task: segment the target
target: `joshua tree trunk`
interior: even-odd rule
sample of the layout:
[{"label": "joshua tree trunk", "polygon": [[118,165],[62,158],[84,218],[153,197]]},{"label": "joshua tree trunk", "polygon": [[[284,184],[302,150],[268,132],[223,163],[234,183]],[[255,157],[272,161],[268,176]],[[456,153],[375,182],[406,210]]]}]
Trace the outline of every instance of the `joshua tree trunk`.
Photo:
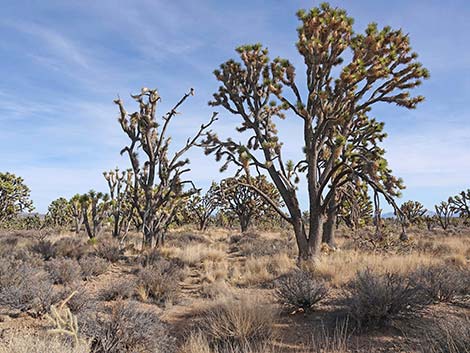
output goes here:
[{"label": "joshua tree trunk", "polygon": [[328,205],[326,222],[323,225],[323,237],[322,241],[327,244],[332,248],[336,248],[335,231],[335,227],[337,216],[337,206],[335,197],[332,197]]},{"label": "joshua tree trunk", "polygon": [[251,217],[246,215],[240,215],[239,217],[239,221],[241,229],[242,234],[243,233],[247,231],[250,224],[250,221]]}]

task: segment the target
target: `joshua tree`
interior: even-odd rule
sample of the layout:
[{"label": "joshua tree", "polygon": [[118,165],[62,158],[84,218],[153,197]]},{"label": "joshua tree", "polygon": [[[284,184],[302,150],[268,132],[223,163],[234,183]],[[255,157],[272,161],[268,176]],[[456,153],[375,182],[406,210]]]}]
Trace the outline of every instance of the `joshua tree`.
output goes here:
[{"label": "joshua tree", "polygon": [[90,239],[95,239],[97,235],[99,235],[101,231],[103,222],[108,215],[109,203],[109,195],[94,191],[95,190],[91,190],[86,194],[81,195],[79,200],[82,211],[83,217],[83,222],[85,226],[86,231]]},{"label": "joshua tree", "polygon": [[425,214],[426,214],[427,210],[420,202],[416,201],[408,201],[404,203],[403,203],[400,208],[408,224],[412,225],[421,223]]},{"label": "joshua tree", "polygon": [[452,213],[457,214],[463,219],[466,224],[470,221],[470,189],[466,190],[467,191],[462,191],[457,195],[453,197],[449,198],[449,202]]},{"label": "joshua tree", "polygon": [[68,200],[62,197],[52,201],[48,208],[48,211],[46,215],[46,223],[51,225],[55,227],[61,227],[61,228],[70,226],[72,222],[73,217],[72,216],[72,211],[71,206]]},{"label": "joshua tree", "polygon": [[177,115],[177,111],[190,95],[193,95],[193,90],[183,96],[173,108],[161,118],[161,122],[157,122],[156,112],[160,97],[157,90],[143,88],[140,94],[131,96],[139,105],[139,111],[128,114],[121,99],[113,101],[118,105],[120,112],[119,121],[122,128],[130,140],[130,144],[122,150],[121,154],[128,153],[134,175],[132,201],[134,210],[140,218],[142,225],[144,247],[149,247],[163,243],[168,227],[173,220],[176,211],[183,202],[196,191],[193,187],[188,190],[184,190],[187,184],[193,185],[190,181],[181,179],[188,170],[189,159],[183,159],[183,155],[196,144],[198,140],[204,132],[216,119],[215,113],[207,125],[202,125],[194,137],[187,140],[185,145],[170,156],[170,138],[166,136],[168,127],[172,119]]},{"label": "joshua tree", "polygon": [[103,174],[108,184],[110,195],[110,214],[113,224],[112,236],[116,238],[124,239],[128,233],[132,212],[132,203],[130,189],[132,186],[132,180],[133,174],[131,170],[123,171],[121,173],[118,167],[114,171],[104,172]]},{"label": "joshua tree", "polygon": [[0,173],[0,224],[15,217],[20,213],[25,211],[30,212],[34,209],[32,202],[30,199],[30,190],[24,183],[23,179],[11,173],[5,172],[7,173]]},{"label": "joshua tree", "polygon": [[347,183],[343,189],[342,196],[339,203],[338,215],[339,221],[343,221],[345,225],[354,230],[356,230],[360,227],[372,223],[373,213],[373,206],[368,193],[368,189],[366,184],[361,184]]},{"label": "joshua tree", "polygon": [[[382,131],[384,125],[369,116],[371,108],[379,103],[390,103],[410,109],[415,108],[424,98],[420,96],[412,97],[409,92],[428,76],[428,72],[416,60],[417,54],[412,51],[408,35],[388,27],[379,30],[376,24],[369,24],[364,35],[353,33],[353,20],[342,10],[324,4],[319,8],[297,12],[301,24],[298,30],[297,48],[306,66],[306,87],[299,87],[296,82],[296,69],[287,59],[268,60],[268,51],[258,44],[238,47],[241,62],[229,60],[214,72],[221,85],[210,105],[220,106],[242,119],[238,131],[249,137],[247,141],[238,143],[231,139],[224,140],[209,132],[205,141],[206,153],[215,153],[217,160],[225,159],[224,170],[230,162],[247,171],[251,168],[262,170],[269,175],[284,200],[288,213],[277,207],[279,214],[293,226],[301,260],[312,259],[319,254],[322,237],[323,218],[338,188],[352,180],[359,179],[381,195],[397,209],[394,198],[402,187],[401,181],[392,175],[379,144],[387,135]],[[303,125],[296,134],[303,137],[303,158],[296,162],[284,162],[282,147],[275,124],[275,118],[284,118],[287,112],[299,119]],[[296,182],[301,174],[306,176],[309,208],[308,224],[303,223]]]},{"label": "joshua tree", "polygon": [[450,224],[451,218],[453,214],[451,203],[452,199],[450,198],[449,197],[448,202],[442,201],[439,205],[435,205],[435,209],[437,218],[439,222],[439,223],[444,230],[446,230]]},{"label": "joshua tree", "polygon": [[79,234],[81,227],[83,223],[84,216],[80,199],[82,195],[76,194],[70,199],[69,204],[71,213],[73,220],[76,235],[77,234]]},{"label": "joshua tree", "polygon": [[[273,207],[281,207],[281,203],[279,193],[273,184],[269,182],[264,175],[254,177],[242,176],[238,178],[228,178],[221,181],[220,186],[221,207],[227,212],[236,214],[238,218],[242,233],[247,230],[253,219],[259,219],[269,217],[274,211]],[[264,197],[262,196],[256,190],[258,190],[263,193]]]},{"label": "joshua tree", "polygon": [[198,222],[199,230],[205,230],[212,215],[219,205],[220,204],[219,187],[217,183],[213,182],[211,186],[207,192],[202,197],[199,193],[192,195],[187,205],[188,215],[190,217],[194,216]]}]

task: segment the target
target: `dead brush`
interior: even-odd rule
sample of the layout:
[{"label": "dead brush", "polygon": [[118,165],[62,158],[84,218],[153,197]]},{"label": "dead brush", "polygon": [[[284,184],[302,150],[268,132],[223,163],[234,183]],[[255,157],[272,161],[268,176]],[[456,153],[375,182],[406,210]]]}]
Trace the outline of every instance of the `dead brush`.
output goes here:
[{"label": "dead brush", "polygon": [[55,284],[69,284],[74,282],[81,278],[81,270],[80,266],[77,261],[77,260],[69,258],[59,258],[50,260],[46,263],[45,267]]},{"label": "dead brush", "polygon": [[153,311],[140,309],[135,302],[124,302],[120,301],[111,306],[104,312],[94,312],[89,316],[83,318],[82,329],[83,333],[89,338],[91,345],[91,352],[96,353],[170,353],[174,351],[175,342],[168,332],[167,327]]},{"label": "dead brush", "polygon": [[385,325],[395,319],[411,316],[428,304],[428,300],[419,286],[417,286],[405,276],[400,274],[388,272],[382,274],[376,273],[369,269],[358,272],[356,276],[348,285],[346,294],[345,303],[350,315],[356,322],[359,329],[381,326]]},{"label": "dead brush", "polygon": [[148,267],[140,268],[137,274],[136,294],[140,300],[145,302],[149,301],[157,304],[176,303],[179,296],[179,289],[178,280],[181,276],[181,270],[169,261],[161,260]]},{"label": "dead brush", "polygon": [[443,264],[418,268],[417,270],[410,274],[410,279],[415,286],[419,287],[423,290],[423,294],[427,297],[430,302],[453,302],[457,296],[466,292],[465,288],[470,278],[467,272],[456,267]]},{"label": "dead brush", "polygon": [[306,312],[310,310],[327,296],[328,292],[328,289],[324,282],[315,279],[310,272],[302,270],[296,270],[287,274],[279,279],[276,288],[275,295],[278,301],[289,310],[294,311],[300,310]]},{"label": "dead brush", "polygon": [[421,353],[470,353],[470,319],[467,317],[462,318],[456,317],[443,317],[434,319],[434,320],[430,326],[424,328],[425,336],[424,344],[421,348]]}]

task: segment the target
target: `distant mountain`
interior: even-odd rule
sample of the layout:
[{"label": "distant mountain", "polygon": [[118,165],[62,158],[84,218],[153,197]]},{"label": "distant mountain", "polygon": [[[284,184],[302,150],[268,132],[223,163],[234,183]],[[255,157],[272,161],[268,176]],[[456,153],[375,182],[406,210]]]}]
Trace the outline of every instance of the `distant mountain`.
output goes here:
[{"label": "distant mountain", "polygon": [[[395,212],[388,212],[383,214],[382,213],[382,218],[396,218],[395,214],[393,213]],[[433,211],[428,210],[425,215],[429,216],[433,216],[437,214]]]}]

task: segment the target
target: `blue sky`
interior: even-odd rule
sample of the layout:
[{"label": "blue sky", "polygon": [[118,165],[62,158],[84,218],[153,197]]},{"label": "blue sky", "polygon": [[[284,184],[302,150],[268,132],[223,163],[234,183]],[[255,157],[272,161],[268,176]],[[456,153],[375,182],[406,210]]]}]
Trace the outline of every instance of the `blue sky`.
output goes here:
[{"label": "blue sky", "polygon": [[[118,166],[126,167],[128,161],[118,153],[127,142],[117,123],[117,110],[112,101],[119,94],[131,110],[129,95],[144,86],[158,88],[163,98],[161,114],[192,86],[197,95],[186,103],[171,129],[175,144],[183,142],[201,123],[208,120],[213,110],[206,103],[218,86],[211,73],[222,62],[235,56],[233,49],[240,44],[260,42],[269,47],[272,57],[279,56],[293,60],[300,73],[304,69],[295,48],[297,20],[295,10],[318,5],[318,1],[282,0],[203,1],[199,0],[147,1],[88,0],[78,1],[16,1],[0,0],[1,9],[0,26],[0,170],[12,172],[23,177],[32,190],[32,197],[38,211],[44,212],[52,199],[84,192],[92,188],[105,191],[107,187],[101,172]],[[427,99],[417,110],[408,111],[390,106],[381,106],[373,111],[375,117],[385,122],[389,136],[384,144],[390,164],[395,174],[404,178],[407,187],[401,200],[417,199],[428,207],[470,186],[470,128],[468,110],[470,99],[470,50],[468,43],[470,32],[470,1],[330,1],[347,10],[355,19],[355,30],[360,33],[370,21],[401,28],[410,35],[413,48],[420,54],[420,60],[430,71],[431,77],[419,90]],[[193,169],[189,177],[202,187],[227,175],[219,175],[217,162],[195,149],[190,154]],[[291,120],[279,125],[288,156],[294,157],[300,153],[298,125]],[[223,135],[231,132],[237,120],[223,112],[214,128]]]}]

